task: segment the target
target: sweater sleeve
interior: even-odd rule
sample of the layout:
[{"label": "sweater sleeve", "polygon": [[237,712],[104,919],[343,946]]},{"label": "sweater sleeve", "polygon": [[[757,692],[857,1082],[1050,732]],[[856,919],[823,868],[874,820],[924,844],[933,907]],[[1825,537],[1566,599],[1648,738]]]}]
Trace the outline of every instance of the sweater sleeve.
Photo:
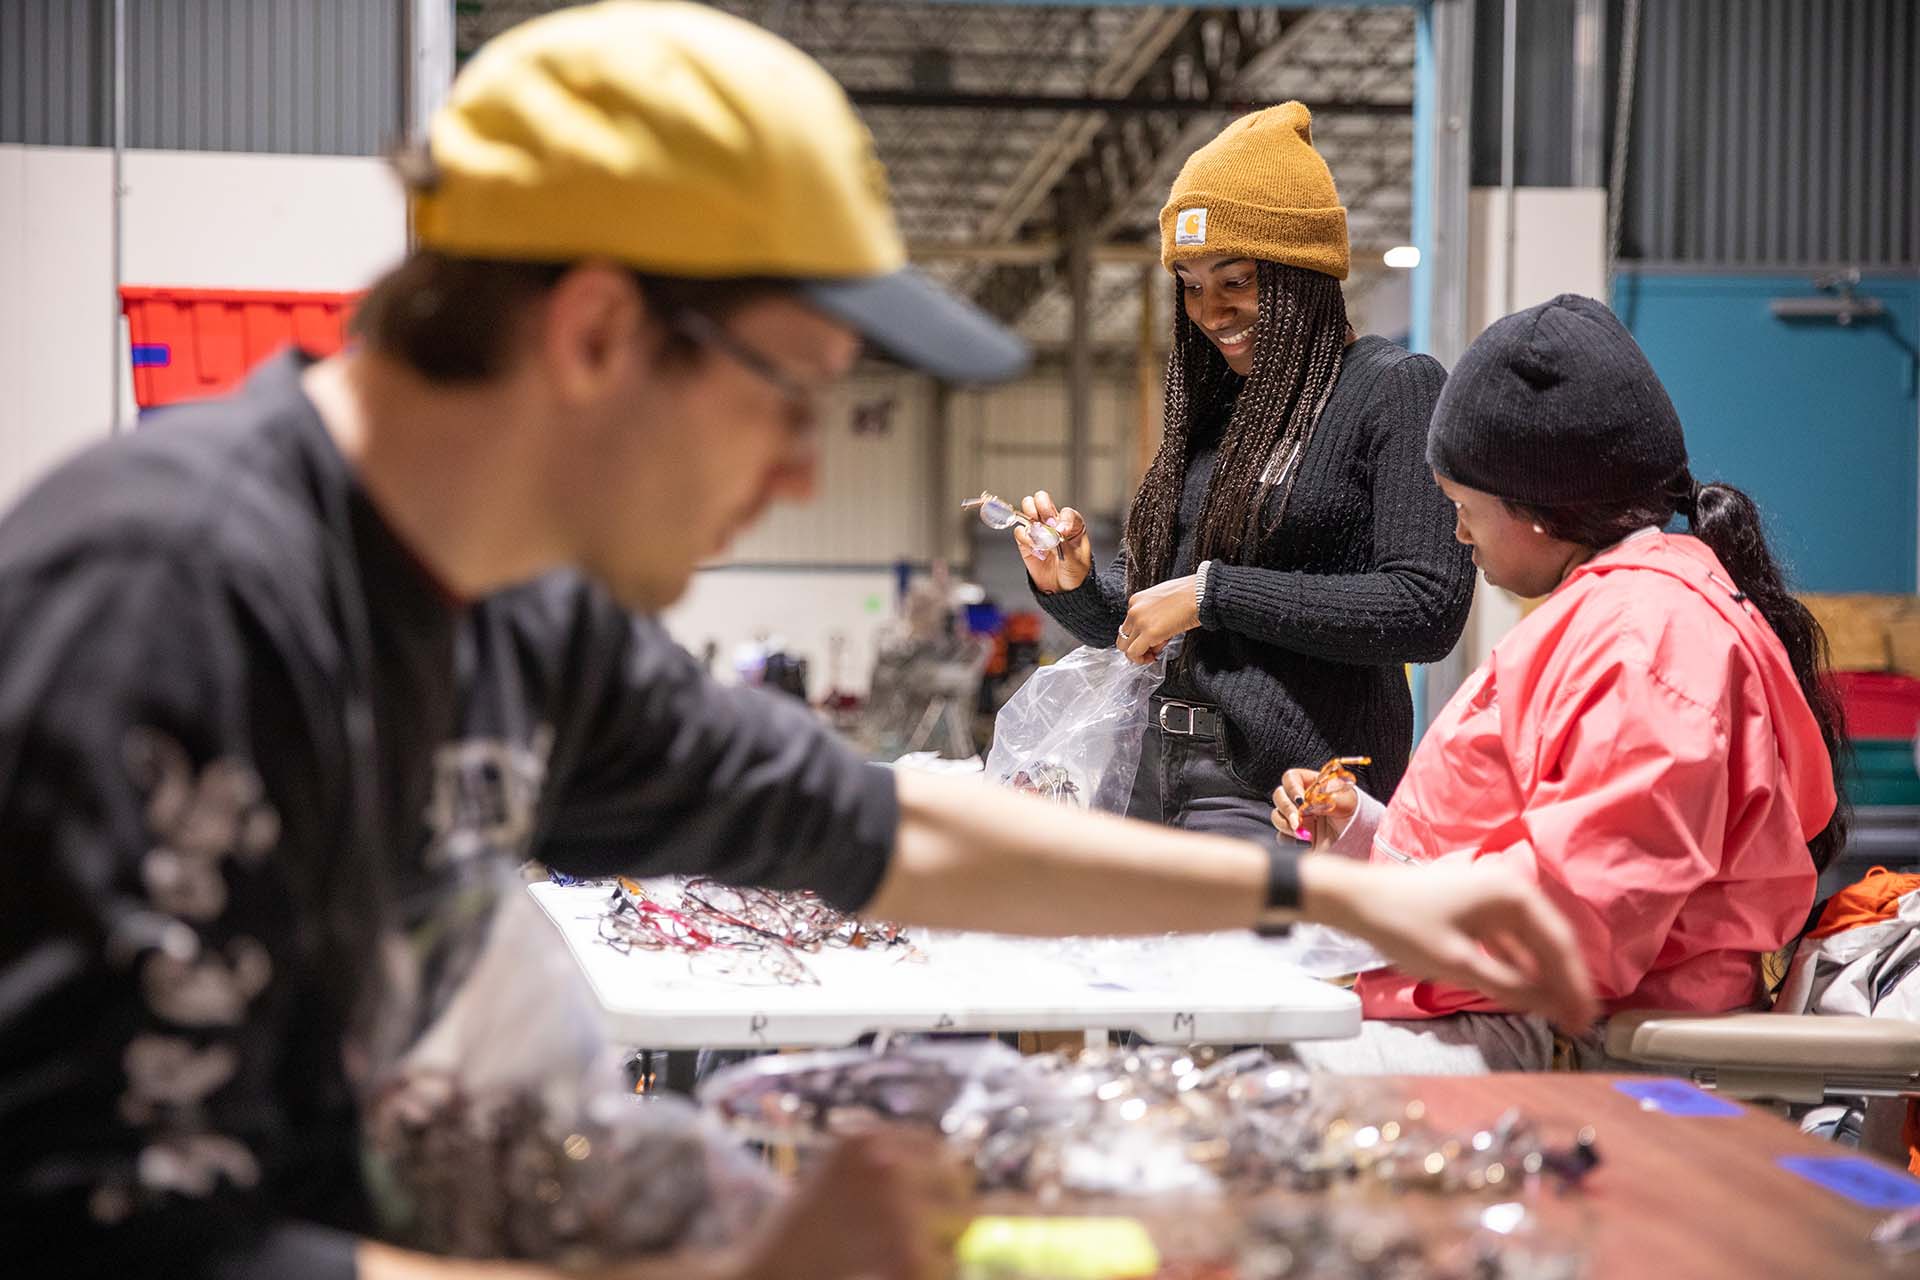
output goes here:
[{"label": "sweater sleeve", "polygon": [[863,761],[801,702],[769,691],[714,683],[654,619],[631,618],[598,592],[582,598],[594,646],[608,656],[585,688],[593,716],[582,761],[558,787],[555,808],[537,845],[543,861],[574,874],[704,874],[737,883],[812,889],[842,909],[859,909],[872,896],[890,863],[899,817],[893,773]]},{"label": "sweater sleeve", "polygon": [[1454,539],[1454,513],[1432,478],[1425,456],[1427,424],[1445,375],[1433,359],[1415,355],[1381,374],[1365,409],[1372,491],[1372,564],[1364,573],[1317,574],[1218,563],[1211,569],[1201,620],[1204,627],[1223,629],[1314,658],[1358,664],[1436,661],[1450,652],[1465,625],[1475,579],[1469,551]]},{"label": "sweater sleeve", "polygon": [[1125,550],[1123,545],[1104,573],[1096,568],[1080,586],[1068,591],[1045,593],[1029,578],[1029,585],[1036,600],[1043,609],[1083,644],[1096,648],[1113,647],[1119,628],[1125,620],[1127,607]]},{"label": "sweater sleeve", "polygon": [[1375,849],[1374,839],[1385,813],[1385,805],[1364,790],[1356,789],[1357,804],[1355,812],[1343,832],[1328,845],[1327,852],[1359,861],[1370,861]]}]

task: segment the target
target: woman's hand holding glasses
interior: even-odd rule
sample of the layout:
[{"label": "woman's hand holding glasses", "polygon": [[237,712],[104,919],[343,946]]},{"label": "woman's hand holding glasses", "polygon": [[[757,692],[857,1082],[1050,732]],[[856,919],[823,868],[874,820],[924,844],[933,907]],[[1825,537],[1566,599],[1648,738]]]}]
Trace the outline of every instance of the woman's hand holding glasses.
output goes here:
[{"label": "woman's hand holding glasses", "polygon": [[1012,528],[1028,574],[1041,591],[1048,593],[1073,590],[1083,584],[1093,570],[1092,551],[1085,521],[1077,510],[1059,507],[1044,489],[1022,499],[1017,508],[1002,501],[993,513],[1007,522],[995,524],[986,505],[981,507],[981,518],[995,528]]}]

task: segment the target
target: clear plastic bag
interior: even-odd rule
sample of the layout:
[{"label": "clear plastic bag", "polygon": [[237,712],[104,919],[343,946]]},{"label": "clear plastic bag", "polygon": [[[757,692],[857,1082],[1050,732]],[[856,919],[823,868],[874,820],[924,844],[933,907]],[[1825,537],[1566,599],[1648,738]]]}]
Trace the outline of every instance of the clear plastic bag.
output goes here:
[{"label": "clear plastic bag", "polygon": [[839,1135],[883,1123],[951,1134],[947,1118],[957,1111],[970,1113],[987,1107],[985,1097],[998,1097],[1031,1061],[996,1040],[916,1041],[889,1043],[883,1051],[861,1048],[759,1057],[721,1069],[700,1086],[696,1096],[709,1113],[752,1142],[801,1148],[823,1146]]},{"label": "clear plastic bag", "polygon": [[1082,647],[1034,673],[998,714],[985,774],[991,781],[1078,806],[1118,813],[1126,810],[1147,728],[1152,694],[1164,680],[1168,653],[1146,665],[1135,664],[1117,649]]},{"label": "clear plastic bag", "polygon": [[483,946],[456,993],[414,1046],[378,1076],[365,1108],[366,1164],[384,1236],[398,1243],[444,1255],[585,1264],[685,1246],[720,1247],[750,1231],[779,1195],[778,1183],[735,1138],[683,1099],[638,1097],[627,1088],[619,1054],[601,1036],[591,994],[561,939],[520,885],[502,893]]},{"label": "clear plastic bag", "polygon": [[1294,923],[1286,936],[1266,943],[1310,976],[1322,979],[1334,979],[1352,976],[1387,966],[1391,963],[1368,942],[1331,926],[1310,922]]}]

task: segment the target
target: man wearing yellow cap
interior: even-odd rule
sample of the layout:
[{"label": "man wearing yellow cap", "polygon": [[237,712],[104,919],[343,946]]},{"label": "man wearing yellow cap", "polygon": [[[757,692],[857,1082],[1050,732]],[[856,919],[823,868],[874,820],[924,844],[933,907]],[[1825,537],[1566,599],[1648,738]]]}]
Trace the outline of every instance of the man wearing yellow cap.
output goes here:
[{"label": "man wearing yellow cap", "polygon": [[[1408,968],[1578,1021],[1589,1005],[1566,926],[1529,887],[1475,873],[1396,873],[1086,815],[950,779],[897,775],[862,764],[794,703],[711,684],[650,616],[768,503],[810,491],[816,395],[850,368],[862,338],[944,378],[1000,378],[1021,366],[1020,344],[907,270],[869,138],[823,70],[767,33],[697,5],[615,2],[564,11],[499,38],[464,71],[412,174],[420,249],[373,289],[357,316],[362,345],[335,359],[279,358],[230,399],[192,407],[65,465],[0,522],[0,1145],[8,1265],[52,1253],[51,1274],[398,1277],[463,1275],[468,1268],[365,1242],[377,1227],[359,1161],[356,1098],[401,1038],[434,1016],[486,918],[498,870],[533,856],[575,874],[696,872],[779,887],[812,887],[837,904],[919,924],[1106,933],[1226,928],[1312,916],[1365,933]],[[929,1218],[951,1195],[912,1143],[872,1138],[841,1150],[737,1256],[624,1266],[622,1276],[909,1276],[930,1260]]]}]

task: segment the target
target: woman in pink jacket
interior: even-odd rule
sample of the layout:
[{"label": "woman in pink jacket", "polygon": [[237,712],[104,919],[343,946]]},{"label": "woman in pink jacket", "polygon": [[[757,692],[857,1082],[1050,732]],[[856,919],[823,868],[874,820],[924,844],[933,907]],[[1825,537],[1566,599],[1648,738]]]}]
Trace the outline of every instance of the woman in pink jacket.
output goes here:
[{"label": "woman in pink jacket", "polygon": [[[1288,833],[1307,828],[1318,844],[1383,863],[1502,861],[1533,876],[1574,925],[1606,1009],[1733,1010],[1755,1002],[1762,956],[1795,937],[1813,904],[1817,875],[1844,842],[1846,815],[1832,764],[1844,734],[1837,703],[1824,684],[1825,635],[1786,588],[1751,499],[1731,486],[1693,481],[1677,412],[1632,336],[1600,302],[1566,295],[1499,321],[1471,346],[1446,384],[1429,430],[1428,460],[1457,513],[1457,534],[1491,584],[1545,601],[1499,643],[1431,725],[1388,805],[1334,783],[1327,803],[1301,804],[1313,772],[1292,770],[1275,796],[1275,823]],[[1474,992],[1383,970],[1364,975],[1357,985],[1369,1023],[1358,1040],[1297,1048],[1302,1059],[1329,1070],[1424,1072],[1542,1069],[1552,1064],[1553,1034],[1540,1020],[1506,1013]],[[1598,1033],[1575,1042],[1577,1061],[1598,1062]],[[1677,512],[1690,533],[1663,532]]]}]

